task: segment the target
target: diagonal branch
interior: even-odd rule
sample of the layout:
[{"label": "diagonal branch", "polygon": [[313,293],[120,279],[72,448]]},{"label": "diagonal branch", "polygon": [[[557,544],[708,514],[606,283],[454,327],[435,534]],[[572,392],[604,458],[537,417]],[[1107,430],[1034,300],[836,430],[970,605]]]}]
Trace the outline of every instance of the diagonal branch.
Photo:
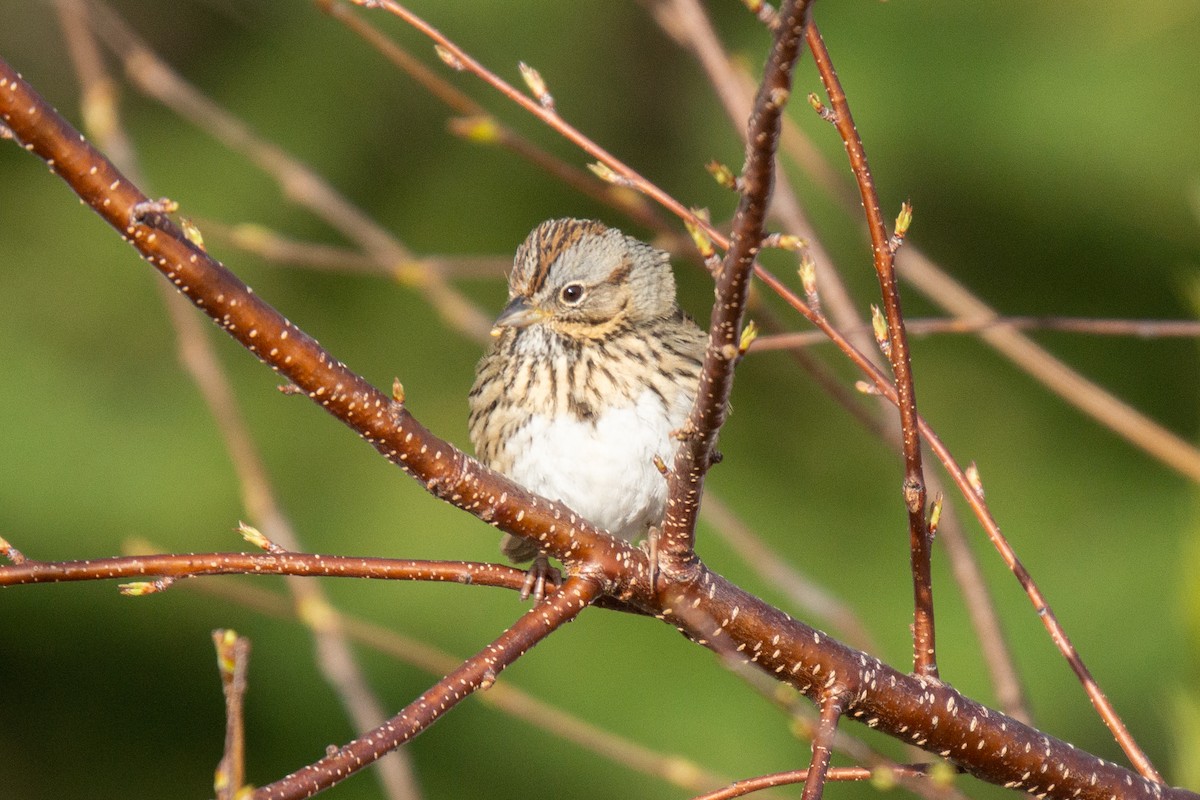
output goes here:
[{"label": "diagonal branch", "polygon": [[[194,314],[187,301],[161,281],[157,286],[177,336],[177,351],[181,361],[210,410],[223,439],[238,481],[245,509],[270,540],[292,552],[303,550],[298,535],[281,507],[248,427],[238,408],[231,385],[220,364],[201,318]],[[55,6],[81,86],[86,127],[117,164],[139,183],[136,153],[124,129],[112,79],[100,54],[100,48],[88,26],[93,23],[86,0],[57,0]],[[290,576],[286,584],[312,634],[317,667],[358,731],[369,730],[387,717],[381,702],[369,686],[363,671],[338,625],[321,583]],[[412,800],[421,796],[410,759],[406,756],[385,760],[375,773],[385,797],[391,800]],[[240,777],[229,790],[231,798],[241,787]]]},{"label": "diagonal branch", "polygon": [[[548,551],[565,562],[574,588],[586,584],[589,602],[600,591],[626,597],[702,644],[722,652],[735,652],[746,662],[816,698],[836,684],[845,687],[846,716],[950,759],[981,779],[1053,798],[1104,800],[1116,794],[1135,800],[1196,800],[1196,794],[1148,780],[985,707],[940,682],[900,672],[793,619],[698,564],[693,580],[669,584],[659,597],[646,592],[644,553],[603,535],[558,503],[548,503],[484,468],[426,430],[398,402],[389,399],[334,358],[255,295],[231,273],[193,245],[4,62],[0,60],[0,120],[26,148],[48,161],[78,194],[238,342],[293,381],[315,400],[424,485],[430,493],[518,535],[538,536]],[[883,392],[892,387],[880,376],[875,376]]]},{"label": "diagonal branch", "polygon": [[401,400],[387,396],[334,357],[256,294],[229,270],[195,245],[133,184],[44,101],[7,63],[0,60],[0,118],[23,146],[46,161],[88,205],[127,239],[144,258],[245,348],[285,376],[314,401],[369,442],[375,449],[410,475],[420,478],[429,492],[516,536],[538,536],[541,546],[571,569],[588,562],[588,569],[611,579],[632,563],[646,565],[635,549],[606,535],[562,505],[537,497],[433,435],[408,412]]},{"label": "diagonal branch", "polygon": [[668,504],[662,527],[660,555],[664,572],[683,569],[694,562],[695,531],[704,477],[713,462],[717,435],[727,415],[735,365],[741,356],[740,336],[751,277],[764,235],[764,225],[773,184],[775,153],[777,147],[783,109],[791,92],[792,71],[799,55],[809,4],[808,0],[784,2],[764,74],[749,120],[745,163],[741,178],[744,189],[734,220],[730,246],[717,276],[716,298],[711,317],[709,339],[695,404],[685,426],[684,439],[674,459],[668,481]]},{"label": "diagonal branch", "polygon": [[855,126],[846,97],[816,24],[811,22],[806,31],[806,38],[832,108],[832,119],[844,143],[860,192],[870,237],[875,268],[880,286],[888,330],[889,356],[895,381],[905,468],[903,492],[909,522],[911,561],[914,589],[914,623],[913,628],[914,672],[937,678],[931,559],[931,542],[926,519],[926,489],[923,468],[914,379],[894,263],[894,250],[889,241],[864,146]]},{"label": "diagonal branch", "polygon": [[579,578],[570,578],[559,591],[526,613],[496,640],[429,689],[398,714],[375,730],[343,746],[324,758],[254,792],[252,800],[295,800],[309,797],[337,783],[420,734],[459,702],[478,690],[490,687],[502,671],[544,638],[572,620],[600,595],[599,583]]}]

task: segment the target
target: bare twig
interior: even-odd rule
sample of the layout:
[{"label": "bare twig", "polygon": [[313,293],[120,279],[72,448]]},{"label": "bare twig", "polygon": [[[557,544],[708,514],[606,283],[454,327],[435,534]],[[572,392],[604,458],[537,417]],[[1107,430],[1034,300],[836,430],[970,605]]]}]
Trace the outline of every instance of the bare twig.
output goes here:
[{"label": "bare twig", "polygon": [[894,249],[889,246],[889,240],[863,144],[855,126],[847,100],[816,24],[809,22],[806,38],[828,97],[837,129],[844,143],[860,192],[870,236],[875,267],[881,289],[890,345],[889,354],[895,381],[900,419],[905,469],[903,492],[909,523],[911,558],[914,587],[914,670],[921,675],[937,677],[931,560],[931,543],[926,524],[926,491],[914,383],[907,337],[894,265]]},{"label": "bare twig", "polygon": [[[426,430],[402,406],[378,392],[254,294],[230,272],[192,244],[39,96],[8,64],[0,60],[0,120],[29,151],[53,163],[58,173],[99,215],[127,236],[130,243],[241,344],[284,374],[317,403],[365,437],[371,445],[423,482],[428,491],[516,535],[538,537],[544,549],[563,560],[571,575],[584,575],[603,584],[607,592],[630,599],[707,646],[716,638],[730,642],[746,660],[813,696],[835,682],[847,687],[847,716],[946,756],[983,779],[1051,797],[1102,800],[1117,791],[1130,798],[1196,798],[1192,793],[1151,782],[978,704],[946,685],[898,672],[873,657],[851,649],[790,618],[701,566],[694,579],[669,586],[658,597],[648,590],[645,555],[635,547],[605,536],[561,505],[537,497],[484,468]],[[718,627],[694,626],[682,608],[695,609]],[[892,387],[867,365],[882,393]]]},{"label": "bare twig", "polygon": [[[942,527],[942,539],[950,556],[954,572],[976,632],[1002,708],[1025,722],[1029,719],[1014,667],[978,565],[964,542],[960,524],[949,514]],[[656,19],[670,35],[695,54],[736,128],[752,100],[753,84],[744,65],[735,64],[718,39],[703,8],[697,0],[651,0]],[[834,321],[859,351],[871,355],[873,350],[871,325],[862,325],[821,242],[801,213],[798,201],[787,202],[792,191],[781,172],[774,210],[783,219],[786,230],[801,233],[806,240],[809,258],[803,259],[800,273],[811,310],[819,317],[817,286],[821,285],[821,293],[829,302]],[[804,167],[817,183],[843,198],[842,183],[790,117],[784,117],[780,146]],[[835,380],[811,359],[804,359],[802,365],[822,387],[868,430],[900,449],[900,432],[885,425],[846,393],[841,380]],[[752,343],[751,352],[758,348],[759,342],[791,337],[828,341],[828,336],[822,331],[761,337]],[[939,481],[935,474],[926,477],[931,490],[937,491]],[[857,196],[851,198],[855,210],[861,202]],[[760,311],[756,314],[770,323],[772,319]]]},{"label": "bare twig", "polygon": [[[237,408],[232,389],[198,317],[183,298],[162,282],[157,284],[177,335],[180,358],[205,400],[218,425],[239,480],[244,507],[272,541],[293,552],[303,549],[276,499],[265,468],[256,451],[253,438]],[[359,732],[369,730],[385,718],[383,706],[368,685],[364,675],[340,631],[331,623],[330,604],[319,583],[289,576],[288,587],[314,638],[318,668]],[[83,89],[86,107],[94,110],[84,115],[101,144],[112,147],[119,158],[115,162],[132,175],[138,174],[134,148],[125,133],[109,75],[88,25],[88,5],[80,0],[58,0],[56,6]],[[375,774],[386,797],[396,800],[413,800],[421,795],[410,760],[406,755],[382,762]],[[230,790],[234,793],[241,787],[241,775]]]},{"label": "bare twig", "polygon": [[345,745],[320,760],[254,792],[253,800],[291,800],[308,797],[334,784],[418,735],[459,702],[478,690],[489,688],[503,670],[536,644],[578,615],[600,595],[600,584],[572,576],[560,589],[527,613],[495,641],[433,686],[392,719],[374,731]]},{"label": "bare twig", "polygon": [[[569,711],[533,697],[511,683],[500,682],[478,697],[478,701],[563,741],[568,741],[613,763],[689,791],[704,791],[729,783],[728,779],[681,755],[657,751],[584,720]],[[354,642],[436,676],[446,675],[457,667],[462,659],[382,625],[332,610],[337,625]],[[248,581],[194,582],[185,583],[186,588],[250,608],[260,613],[297,622],[297,610],[285,597]]]},{"label": "bare twig", "polygon": [[[127,75],[134,85],[210,134],[233,150],[243,153],[257,166],[275,179],[286,197],[323,219],[377,261],[397,268],[420,261],[413,253],[310,168],[272,143],[260,137],[245,124],[189,84],[152,51],[125,23],[98,0],[89,0],[96,20],[96,31],[121,60]],[[480,342],[487,342],[492,319],[438,274],[426,273],[423,280],[410,282],[439,314],[448,326]]]},{"label": "bare twig", "polygon": [[[908,764],[884,768],[874,769],[863,767],[837,767],[829,768],[825,777],[826,782],[838,782],[880,780],[885,786],[895,777],[901,776],[924,778],[937,769],[939,765],[923,764]],[[759,791],[780,786],[807,782],[809,769],[775,773],[743,780],[737,782],[720,790],[697,796],[692,800],[729,800]]]},{"label": "bare twig", "polygon": [[743,190],[733,224],[733,235],[718,276],[707,347],[696,402],[685,426],[685,437],[674,458],[668,482],[668,501],[662,527],[660,555],[665,571],[690,569],[694,560],[695,530],[704,477],[712,463],[717,435],[727,415],[734,368],[740,357],[739,343],[750,279],[764,236],[764,224],[773,183],[775,149],[777,145],[782,113],[791,91],[792,70],[799,55],[809,0],[786,2],[780,12],[781,22],[773,41],[762,82],[748,124],[746,159],[741,175]]},{"label": "bare twig", "polygon": [[244,574],[264,574],[446,582],[521,590],[526,572],[511,566],[488,563],[392,559],[277,552],[264,554],[230,553],[205,553],[181,555],[140,555],[72,561],[51,562],[30,560],[4,568],[0,573],[0,586],[117,579],[153,576],[179,578],[206,575]]},{"label": "bare twig", "polygon": [[317,6],[356,34],[435,97],[460,116],[450,121],[450,131],[480,144],[496,144],[548,173],[572,188],[602,204],[613,206],[643,225],[661,231],[668,230],[656,209],[637,193],[597,180],[595,176],[561,160],[531,142],[501,122],[470,96],[460,90],[361,17],[353,14],[345,4],[336,0],[314,0]]},{"label": "bare twig", "polygon": [[213,630],[213,637],[226,707],[226,731],[224,752],[214,775],[214,790],[218,800],[235,800],[245,783],[245,756],[244,701],[247,685],[247,676],[250,641],[227,629]]},{"label": "bare twig", "polygon": [[[1087,378],[1019,331],[1002,325],[981,330],[980,338],[1065,400],[1146,453],[1193,481],[1200,483],[1200,449]],[[900,273],[921,292],[950,313],[966,319],[994,319],[1000,316],[996,310],[978,298],[921,252],[907,246],[898,253]]]},{"label": "bare twig", "polygon": [[[737,134],[744,143],[746,134],[744,122],[749,116],[757,87],[745,70],[734,70],[728,55],[723,49],[699,0],[642,0],[649,3],[659,25],[673,38],[695,54]],[[783,171],[777,169],[775,179],[776,187],[771,199],[770,214],[780,220],[785,230],[798,235],[806,242],[806,251],[814,266],[816,283],[820,285],[824,304],[838,327],[851,330],[851,339],[857,348],[868,353],[872,352],[870,335],[856,337],[852,330],[861,319],[855,303],[834,265],[834,261],[806,217],[792,185]],[[789,117],[784,117],[780,147],[788,147],[790,138],[793,153],[797,144],[806,141],[795,136],[794,125]],[[814,163],[825,163],[814,155]],[[831,182],[836,183],[835,175],[830,175]]]},{"label": "bare twig", "polygon": [[[1200,322],[1189,320],[1172,320],[1081,318],[1053,316],[998,316],[989,318],[906,319],[906,331],[911,337],[939,334],[973,334],[996,328],[1075,333],[1094,336],[1134,337],[1144,339],[1200,338]],[[784,350],[828,343],[828,338],[816,330],[762,335],[750,345],[749,352]],[[865,332],[870,329],[864,325],[861,329]]]},{"label": "bare twig", "polygon": [[837,731],[837,726],[843,712],[843,697],[840,686],[822,698],[820,705],[820,721],[812,743],[812,758],[807,773],[801,800],[818,800],[822,795],[832,755],[832,742]]}]

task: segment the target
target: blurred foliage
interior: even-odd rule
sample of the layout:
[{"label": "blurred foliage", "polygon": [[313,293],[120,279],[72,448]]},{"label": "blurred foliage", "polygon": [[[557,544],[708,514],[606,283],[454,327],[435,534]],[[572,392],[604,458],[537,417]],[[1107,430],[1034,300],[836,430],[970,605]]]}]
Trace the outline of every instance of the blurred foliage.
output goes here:
[{"label": "blurred foliage", "polygon": [[[1159,318],[1194,317],[1186,295],[1200,260],[1200,69],[1200,5],[1182,0],[1152,0],[1130,9],[1084,2],[979,4],[919,0],[887,3],[817,3],[816,12],[856,115],[889,216],[908,198],[917,210],[910,238],[1003,313]],[[238,549],[239,491],[210,417],[176,358],[152,271],[33,158],[0,142],[0,532],[34,559],[89,558],[119,553],[127,537],[146,537],[168,552]],[[1199,786],[1195,689],[1200,649],[1200,539],[1192,485],[1080,415],[975,341],[943,335],[914,343],[921,409],[962,461],[978,461],[993,510],[1117,708],[1167,776]],[[311,760],[352,733],[314,668],[305,630],[197,592],[193,581],[160,596],[129,601],[105,583],[8,589],[0,601],[0,747],[5,798],[206,796],[222,742],[222,706],[208,630],[227,625],[252,638],[248,775],[262,784]],[[507,154],[446,135],[448,112],[312,4],[124,1],[115,7],[188,80],[324,176],[418,253],[509,254],[532,226],[549,216],[592,215],[645,234]],[[898,462],[781,354],[745,361],[710,489],[870,622],[890,663],[906,666],[911,595]],[[565,117],[678,197],[725,219],[735,203],[703,170],[710,157],[738,166],[742,148],[697,68],[635,3],[480,3],[422,0],[415,9],[512,82],[520,59],[541,69]],[[501,678],[634,739],[738,777],[805,764],[809,747],[789,737],[786,717],[660,623],[595,612],[553,637]],[[484,560],[498,557],[494,530],[434,500],[309,403],[277,393],[278,379],[231,343],[213,335],[285,508],[312,551]],[[415,415],[439,434],[465,446],[465,399],[479,347],[444,329],[410,291],[380,279],[287,269],[249,257],[211,235],[207,245],[280,310],[380,387],[401,376]],[[410,747],[428,797],[526,797],[532,786],[587,796],[684,797],[680,789],[622,770],[471,700]],[[292,237],[339,242],[244,160],[125,86],[121,106],[153,195],[168,195],[195,219],[261,223]],[[1200,388],[1194,342],[1040,334],[1038,340],[1139,408],[1194,441]],[[463,655],[477,651],[523,609],[515,598],[475,588],[327,582],[340,607]],[[1119,760],[1119,754],[1019,591],[974,526],[969,525],[1042,727],[1082,747]],[[5,8],[0,52],[71,119],[79,119],[76,81],[50,5],[30,2]],[[942,676],[987,703],[991,694],[942,555],[936,556]],[[856,222],[792,174],[864,310],[873,298],[869,259]],[[379,13],[369,17],[532,140],[579,165],[581,155],[471,78],[444,70],[422,38]],[[388,709],[400,709],[435,678],[367,652],[363,663]],[[710,4],[725,43],[748,64],[760,65],[768,38],[737,2]],[[700,550],[716,569],[781,603],[707,530]],[[839,141],[802,101],[791,112],[848,181]],[[699,269],[679,266],[686,305],[703,318],[711,289]],[[486,308],[498,310],[505,294],[501,275],[461,285]],[[336,789],[339,798],[379,796],[370,776]],[[820,89],[810,62],[801,63],[797,92]],[[870,788],[836,786],[836,796],[876,797]],[[931,307],[910,290],[905,310],[924,315]]]}]

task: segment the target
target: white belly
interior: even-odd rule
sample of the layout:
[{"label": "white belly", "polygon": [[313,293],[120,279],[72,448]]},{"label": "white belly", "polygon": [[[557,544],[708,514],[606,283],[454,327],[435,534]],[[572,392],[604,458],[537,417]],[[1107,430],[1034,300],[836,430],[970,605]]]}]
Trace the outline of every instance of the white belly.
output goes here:
[{"label": "white belly", "polygon": [[682,425],[690,408],[677,402],[675,408],[667,409],[657,394],[647,389],[631,406],[607,409],[594,420],[584,421],[561,415],[553,419],[536,414],[508,443],[506,449],[514,457],[511,478],[548,499],[560,500],[598,526],[629,540],[644,533],[647,525],[659,523],[665,507],[666,479],[653,464],[656,455],[670,466],[678,442],[670,434]]}]

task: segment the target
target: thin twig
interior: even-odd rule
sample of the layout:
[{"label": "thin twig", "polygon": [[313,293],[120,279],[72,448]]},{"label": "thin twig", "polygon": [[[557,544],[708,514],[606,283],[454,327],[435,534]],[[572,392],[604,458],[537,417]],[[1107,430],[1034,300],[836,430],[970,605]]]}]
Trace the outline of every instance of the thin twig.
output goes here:
[{"label": "thin twig", "polygon": [[[586,721],[570,711],[536,698],[509,682],[500,682],[478,697],[479,701],[558,739],[570,742],[613,763],[688,791],[706,791],[728,783],[729,779],[684,756],[655,750]],[[463,660],[425,642],[408,637],[391,628],[340,612],[334,609],[335,622],[353,642],[436,676],[445,675],[457,667]],[[298,610],[282,595],[247,581],[191,581],[184,585],[186,589],[217,597],[277,618],[298,622]]]},{"label": "thin twig", "polygon": [[[1030,720],[1012,659],[978,565],[966,544],[957,517],[947,513],[941,526],[942,540],[950,556],[955,579],[959,585],[1002,709],[1023,721]],[[735,64],[718,39],[705,10],[697,0],[651,0],[656,19],[671,36],[695,54],[736,128],[745,115],[741,108],[749,108],[755,88],[744,64]],[[774,210],[783,219],[786,230],[803,235],[815,267],[815,281],[838,326],[861,353],[877,356],[870,325],[862,325],[857,312],[847,298],[837,270],[800,210],[798,202],[787,202],[791,190],[781,171]],[[806,169],[818,184],[843,198],[842,183],[790,116],[784,118],[780,146]],[[900,435],[892,426],[885,426],[844,390],[843,384],[809,358],[801,363],[816,382],[870,432],[900,449]],[[829,341],[823,331],[781,335],[812,338],[817,341]],[[756,314],[768,329],[780,327],[760,310]],[[938,476],[927,475],[930,491],[940,492]],[[765,336],[755,340],[750,349],[754,351],[761,341],[780,337]],[[856,193],[852,200],[854,210],[861,204]],[[800,358],[800,351],[792,349],[793,358]]]},{"label": "thin twig", "polygon": [[820,719],[815,736],[812,741],[812,758],[808,769],[801,800],[819,800],[823,793],[832,753],[832,742],[837,731],[837,727],[842,715],[844,696],[839,688],[831,691],[822,698],[820,705]]},{"label": "thin twig", "polygon": [[320,760],[254,792],[253,800],[295,800],[308,797],[337,783],[418,735],[459,702],[477,691],[492,686],[503,670],[544,638],[572,620],[600,595],[599,583],[571,576],[560,589],[528,612],[485,649],[466,661],[379,728],[343,746]]},{"label": "thin twig", "polygon": [[351,12],[345,4],[336,0],[314,0],[318,8],[347,27],[436,98],[461,117],[451,121],[451,131],[482,144],[496,144],[546,172],[582,194],[602,204],[613,206],[646,227],[661,231],[669,230],[655,209],[642,195],[598,180],[595,176],[557,158],[502,123],[471,97],[460,90],[361,17]]},{"label": "thin twig", "polygon": [[[1001,532],[998,524],[963,469],[927,422],[918,416],[919,432],[946,469],[957,488],[967,501],[994,546],[1025,591],[1053,641],[1079,679],[1092,704],[1140,773],[1158,785],[1162,781],[1106,697],[1092,677],[1032,578],[1017,558],[1011,546]],[[867,359],[850,345],[824,318],[814,312],[796,296],[792,295],[788,302],[819,328],[869,377],[875,390],[892,403],[897,403],[894,385]],[[768,283],[778,280],[768,274],[759,274]]]},{"label": "thin twig", "polygon": [[[1096,336],[1131,337],[1143,339],[1200,338],[1200,322],[1192,320],[1168,320],[1066,317],[1058,316],[995,316],[987,318],[906,319],[905,326],[910,337],[943,334],[974,334],[997,328],[1075,333]],[[763,335],[755,339],[748,352],[784,350],[808,347],[829,342],[828,338],[818,331],[799,331],[784,333]],[[860,331],[869,332],[869,326],[862,325]]]},{"label": "thin twig", "polygon": [[734,369],[741,355],[739,344],[751,276],[764,236],[764,224],[773,184],[775,155],[783,110],[791,92],[792,72],[799,55],[809,0],[793,0],[780,7],[780,24],[773,40],[764,75],[748,124],[746,159],[741,175],[742,195],[734,218],[732,238],[717,278],[716,298],[710,321],[709,337],[696,400],[685,426],[684,439],[675,456],[668,479],[668,502],[662,526],[660,554],[665,569],[686,570],[694,560],[695,531],[704,477],[712,464],[717,435],[727,416]]},{"label": "thin twig", "polygon": [[[755,82],[745,70],[732,69],[731,59],[722,47],[700,0],[649,0],[654,18],[668,34],[695,55],[739,138],[745,143],[746,130],[743,124],[750,114],[756,89]],[[802,238],[806,242],[805,250],[814,262],[823,304],[839,328],[852,330],[862,320],[857,307],[834,263],[808,219],[788,177],[782,170],[776,170],[775,187],[770,206],[770,214],[780,220],[785,230]],[[850,338],[858,349],[874,355],[872,339],[868,330],[864,335]],[[788,146],[788,140],[797,138],[791,130],[795,126],[790,117],[784,116],[780,147]]]},{"label": "thin twig", "polygon": [[245,783],[245,754],[244,699],[247,687],[247,676],[250,641],[227,629],[213,630],[213,637],[226,707],[226,734],[223,754],[214,775],[214,788],[217,800],[235,800]]},{"label": "thin twig", "polygon": [[909,522],[911,560],[914,589],[914,623],[913,628],[914,670],[917,674],[937,677],[931,558],[931,538],[928,534],[926,515],[926,488],[923,468],[914,379],[894,263],[894,252],[890,244],[864,147],[853,120],[847,99],[815,22],[811,22],[806,30],[806,39],[831,106],[834,124],[842,138],[860,193],[870,236],[874,263],[880,286],[888,329],[889,355],[895,380],[900,419],[905,467],[903,494]]},{"label": "thin twig", "polygon": [[[232,390],[204,328],[186,300],[161,281],[157,285],[176,333],[180,359],[213,414],[236,472],[244,505],[250,516],[273,542],[292,552],[304,549],[277,501],[265,468],[254,446],[254,439],[240,414]],[[290,576],[286,581],[296,606],[302,609],[315,642],[318,668],[359,732],[369,730],[385,718],[384,708],[372,690],[340,630],[328,622],[330,605],[320,583]],[[80,0],[58,0],[56,7],[83,90],[86,107],[94,110],[84,115],[99,142],[116,153],[114,161],[128,173],[138,177],[136,153],[123,127],[112,81],[89,27],[88,6]],[[385,797],[395,800],[414,800],[422,796],[408,755],[383,762],[375,774]],[[241,786],[241,772],[230,791],[235,793]]]},{"label": "thin twig", "polygon": [[[574,574],[585,574],[607,583],[610,592],[636,601],[700,643],[710,644],[712,637],[729,638],[749,662],[812,695],[834,674],[855,701],[849,716],[935,752],[954,752],[956,762],[980,778],[1063,799],[1103,800],[1117,791],[1130,798],[1196,798],[1193,793],[1155,783],[979,705],[945,684],[900,673],[871,656],[849,648],[786,616],[702,566],[694,581],[677,583],[662,600],[647,590],[645,555],[631,545],[605,536],[560,504],[541,499],[486,469],[425,429],[401,404],[389,400],[275,311],[226,269],[185,239],[184,234],[99,154],[5,62],[0,59],[0,118],[26,150],[54,164],[55,171],[81,198],[241,344],[289,378],[311,398],[357,432],[388,458],[422,481],[429,492],[515,535],[535,537]],[[828,332],[886,395],[892,384],[831,328]],[[782,286],[771,286],[820,327],[828,324]],[[696,628],[679,612],[684,605],[700,612],[719,627]],[[958,712],[947,716],[931,716],[932,707]],[[765,282],[777,284],[769,273],[759,272]],[[988,520],[986,506],[975,511]]]},{"label": "thin twig", "polygon": [[681,219],[700,226],[711,234],[716,233],[710,224],[682,204],[671,195],[644,177],[566,122],[555,110],[548,108],[502,79],[484,66],[433,26],[394,0],[351,0],[357,5],[385,10],[401,19],[434,42],[454,68],[469,71],[592,157],[608,167],[619,184],[643,194]]},{"label": "thin twig", "polygon": [[[241,153],[276,180],[285,196],[324,220],[377,261],[399,268],[420,261],[412,252],[309,167],[252,131],[250,127],[200,92],[169,67],[124,22],[98,0],[88,0],[95,14],[97,32],[121,60],[127,76],[137,88],[165,105],[233,150]],[[487,342],[492,320],[479,307],[438,275],[429,273],[422,280],[411,282],[449,327],[481,342]]]},{"label": "thin twig", "polygon": [[[915,778],[925,778],[942,765],[935,764],[907,764],[881,768],[851,767],[832,767],[828,769],[825,782],[840,782],[865,781],[878,779],[890,783],[892,778],[900,776]],[[809,773],[808,769],[781,772],[742,780],[716,791],[695,797],[693,800],[730,800],[770,788],[806,782]]]},{"label": "thin twig", "polygon": [[184,578],[204,575],[259,574],[457,583],[465,585],[502,588],[520,591],[524,584],[525,571],[507,565],[478,562],[393,559],[280,552],[267,553],[205,553],[178,555],[140,555],[57,562],[28,560],[0,569],[0,586],[154,577]]},{"label": "thin twig", "polygon": [[[1087,378],[1024,334],[1007,326],[1000,325],[981,330],[980,338],[1057,395],[1130,443],[1194,482],[1200,483],[1200,448],[1147,416],[1103,387]],[[992,319],[1002,316],[915,248],[906,246],[898,253],[900,273],[905,279],[937,304],[955,316],[970,319]]]}]

